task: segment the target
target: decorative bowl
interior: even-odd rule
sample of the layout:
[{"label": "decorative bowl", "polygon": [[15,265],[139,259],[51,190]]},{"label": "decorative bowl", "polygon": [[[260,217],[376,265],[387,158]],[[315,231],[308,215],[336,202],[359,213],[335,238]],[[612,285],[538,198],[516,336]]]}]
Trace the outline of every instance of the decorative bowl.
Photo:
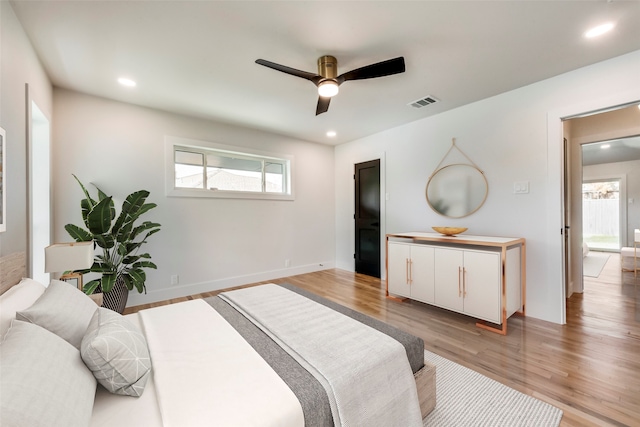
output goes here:
[{"label": "decorative bowl", "polygon": [[465,232],[468,228],[464,227],[432,227],[433,230],[447,236],[452,236]]}]

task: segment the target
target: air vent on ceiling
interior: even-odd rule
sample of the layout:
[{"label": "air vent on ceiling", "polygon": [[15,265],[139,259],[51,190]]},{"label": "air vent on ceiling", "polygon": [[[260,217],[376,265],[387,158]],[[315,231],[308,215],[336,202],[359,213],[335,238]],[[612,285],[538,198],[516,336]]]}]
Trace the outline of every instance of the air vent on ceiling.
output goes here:
[{"label": "air vent on ceiling", "polygon": [[429,95],[427,96],[411,102],[408,105],[415,108],[421,108],[435,103],[439,101],[438,99],[432,96]]}]

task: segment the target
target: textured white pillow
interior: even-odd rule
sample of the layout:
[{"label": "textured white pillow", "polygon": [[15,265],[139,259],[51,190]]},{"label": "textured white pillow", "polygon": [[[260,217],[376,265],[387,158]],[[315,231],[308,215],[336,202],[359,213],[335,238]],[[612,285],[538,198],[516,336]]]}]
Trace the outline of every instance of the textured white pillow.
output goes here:
[{"label": "textured white pillow", "polygon": [[0,425],[4,427],[34,427],[58,425],[68,427],[89,425],[93,407],[96,388],[96,380],[84,364],[77,349],[56,335],[34,324],[14,320],[0,347],[0,373],[2,380],[2,397],[0,401]]},{"label": "textured white pillow", "polygon": [[30,308],[16,313],[16,319],[34,323],[54,333],[69,342],[78,349],[93,315],[98,307],[89,297],[75,287],[63,281],[53,280],[44,293]]},{"label": "textured white pillow", "polygon": [[147,344],[145,337],[138,327],[116,312],[101,307],[96,311],[91,320],[81,344],[81,355],[83,360],[100,384],[112,393],[138,397],[142,395],[151,371],[151,362]]},{"label": "textured white pillow", "polygon": [[45,291],[45,286],[37,281],[27,278],[23,278],[19,283],[8,290],[0,296],[0,337],[3,337],[10,326],[12,321],[16,316],[16,312],[22,310],[29,308]]}]

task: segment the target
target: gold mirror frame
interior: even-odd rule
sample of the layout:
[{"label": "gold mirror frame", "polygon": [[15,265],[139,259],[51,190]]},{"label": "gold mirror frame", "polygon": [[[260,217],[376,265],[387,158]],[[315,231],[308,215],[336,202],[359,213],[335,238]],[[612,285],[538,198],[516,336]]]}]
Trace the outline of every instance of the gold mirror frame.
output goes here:
[{"label": "gold mirror frame", "polygon": [[441,215],[450,218],[462,218],[470,215],[478,210],[485,203],[488,193],[488,183],[483,172],[475,166],[468,164],[450,164],[435,171],[430,177],[426,187],[426,199],[432,210]]}]

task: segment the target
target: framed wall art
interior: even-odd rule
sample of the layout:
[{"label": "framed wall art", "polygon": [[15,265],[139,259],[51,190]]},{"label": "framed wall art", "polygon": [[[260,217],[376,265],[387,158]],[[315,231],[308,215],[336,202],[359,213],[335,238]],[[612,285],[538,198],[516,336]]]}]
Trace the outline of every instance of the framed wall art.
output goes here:
[{"label": "framed wall art", "polygon": [[6,133],[4,129],[0,127],[0,232],[6,231]]}]

